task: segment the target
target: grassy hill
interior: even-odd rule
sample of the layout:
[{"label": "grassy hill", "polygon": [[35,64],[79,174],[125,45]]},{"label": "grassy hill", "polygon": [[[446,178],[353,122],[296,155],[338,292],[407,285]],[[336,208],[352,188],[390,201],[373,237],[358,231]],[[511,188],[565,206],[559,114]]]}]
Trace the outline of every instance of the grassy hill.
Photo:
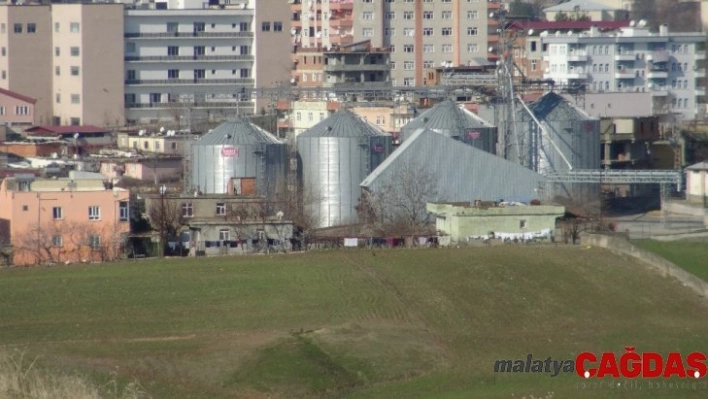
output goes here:
[{"label": "grassy hill", "polygon": [[121,264],[2,270],[0,276],[0,344],[7,350],[19,349],[50,372],[78,373],[101,385],[115,377],[124,383],[136,380],[155,398],[312,397],[390,398],[471,398],[569,397],[704,397],[707,390],[654,390],[584,389],[576,375],[553,377],[543,374],[494,374],[494,360],[524,358],[529,352],[540,358],[568,359],[583,351],[623,351],[625,346],[636,346],[639,351],[693,351],[706,349],[708,303],[672,280],[665,279],[631,260],[619,258],[602,250],[577,247],[520,247],[510,246],[472,249],[341,251],[275,256],[170,260]]},{"label": "grassy hill", "polygon": [[708,242],[704,241],[672,241],[666,242],[650,240],[641,240],[633,242],[633,244],[642,248],[653,252],[663,257],[703,280],[708,281]]}]

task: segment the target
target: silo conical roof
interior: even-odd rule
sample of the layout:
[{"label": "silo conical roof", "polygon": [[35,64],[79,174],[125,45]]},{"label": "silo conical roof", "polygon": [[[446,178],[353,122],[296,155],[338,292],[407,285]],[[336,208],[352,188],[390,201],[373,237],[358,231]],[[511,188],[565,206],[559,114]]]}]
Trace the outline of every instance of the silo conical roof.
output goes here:
[{"label": "silo conical roof", "polygon": [[488,128],[493,126],[471,112],[461,107],[453,100],[446,100],[437,104],[414,119],[404,126],[403,129],[410,132],[423,128],[429,129],[442,132],[449,131],[458,131],[473,128]]},{"label": "silo conical roof", "polygon": [[299,135],[298,138],[319,137],[361,137],[388,136],[390,135],[377,127],[367,122],[350,110],[340,110]]},{"label": "silo conical roof", "polygon": [[[547,119],[552,120],[589,121],[598,119],[592,117],[584,111],[570,103],[567,99],[558,94],[550,91],[532,103],[528,105],[529,109],[534,113],[535,117],[541,120]],[[521,109],[520,113],[526,113]]]},{"label": "silo conical roof", "polygon": [[272,134],[262,129],[244,118],[225,122],[215,128],[210,132],[200,138],[194,145],[232,145],[236,146],[241,145],[274,144],[282,144],[284,143]]}]

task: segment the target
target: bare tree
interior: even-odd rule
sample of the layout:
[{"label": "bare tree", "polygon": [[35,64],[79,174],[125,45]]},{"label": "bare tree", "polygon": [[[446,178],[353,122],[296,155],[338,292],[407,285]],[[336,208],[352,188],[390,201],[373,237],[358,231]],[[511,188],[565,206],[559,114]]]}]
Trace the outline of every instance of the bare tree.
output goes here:
[{"label": "bare tree", "polygon": [[406,162],[393,172],[390,183],[374,191],[364,190],[357,209],[360,217],[373,234],[380,235],[402,235],[427,234],[430,230],[428,213],[426,209],[427,203],[436,201],[438,196],[436,178],[421,165],[411,162]]},{"label": "bare tree", "polygon": [[155,198],[152,202],[148,212],[149,220],[154,229],[159,232],[160,246],[160,254],[164,257],[164,249],[167,238],[176,236],[180,229],[185,223],[181,204],[178,200],[170,198]]}]

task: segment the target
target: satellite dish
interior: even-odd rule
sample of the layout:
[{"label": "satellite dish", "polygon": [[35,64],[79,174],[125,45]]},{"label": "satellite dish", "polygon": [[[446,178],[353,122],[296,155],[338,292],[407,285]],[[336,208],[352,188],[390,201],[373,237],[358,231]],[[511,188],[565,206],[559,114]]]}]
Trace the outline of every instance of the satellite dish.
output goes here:
[{"label": "satellite dish", "polygon": [[80,137],[79,133],[76,133],[73,135],[74,139],[78,139]]},{"label": "satellite dish", "polygon": [[293,35],[293,36],[297,34],[297,30],[296,29],[292,29],[291,31],[291,35]]},{"label": "satellite dish", "polygon": [[629,25],[631,27],[635,27],[636,23],[636,21],[632,20]]},{"label": "satellite dish", "polygon": [[488,48],[488,52],[492,53],[495,50],[493,46],[491,46]]},{"label": "satellite dish", "polygon": [[145,130],[140,130],[138,133],[139,136],[141,136],[145,135],[146,131],[145,133]]},{"label": "satellite dish", "polygon": [[559,31],[558,30],[555,34],[556,37],[560,37],[561,36],[561,32]]},{"label": "satellite dish", "polygon": [[161,127],[159,131],[160,131],[160,133],[166,132],[165,131],[164,125],[163,127]]},{"label": "satellite dish", "polygon": [[638,22],[637,26],[640,27],[645,27],[647,23],[647,21],[643,19],[642,19]]},{"label": "satellite dish", "polygon": [[570,36],[572,36],[574,32],[572,31],[568,31],[567,35]]},{"label": "satellite dish", "polygon": [[549,33],[546,29],[546,31],[543,31],[540,35],[541,37],[545,37],[549,35]]},{"label": "satellite dish", "polygon": [[533,29],[529,29],[528,31],[528,35],[533,35],[534,31]]}]

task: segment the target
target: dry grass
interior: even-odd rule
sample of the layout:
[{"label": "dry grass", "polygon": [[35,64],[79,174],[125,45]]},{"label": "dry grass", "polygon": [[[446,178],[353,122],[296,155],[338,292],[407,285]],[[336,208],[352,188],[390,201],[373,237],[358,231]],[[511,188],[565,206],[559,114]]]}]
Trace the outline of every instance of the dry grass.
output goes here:
[{"label": "dry grass", "polygon": [[99,387],[93,385],[80,376],[56,373],[37,367],[38,358],[29,359],[20,350],[10,354],[0,352],[0,397],[4,398],[21,399],[27,398],[38,399],[95,399],[99,398],[122,399],[140,399],[149,397],[136,382],[121,386],[116,379],[111,379],[105,386]]}]

